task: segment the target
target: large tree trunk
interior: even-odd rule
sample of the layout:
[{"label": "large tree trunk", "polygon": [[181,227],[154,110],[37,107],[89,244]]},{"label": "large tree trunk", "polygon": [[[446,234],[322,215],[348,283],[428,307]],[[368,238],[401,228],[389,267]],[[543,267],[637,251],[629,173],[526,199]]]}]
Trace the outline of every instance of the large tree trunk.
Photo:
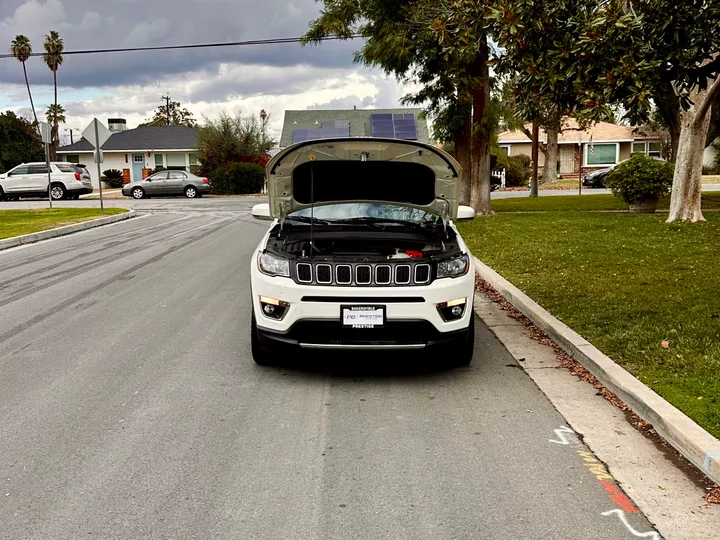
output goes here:
[{"label": "large tree trunk", "polygon": [[545,128],[547,140],[544,150],[545,164],[543,170],[542,178],[540,180],[540,184],[553,183],[557,180],[558,147],[558,141],[559,133],[557,129],[551,128]]},{"label": "large tree trunk", "polygon": [[471,136],[472,144],[471,185],[471,205],[475,210],[477,214],[485,215],[491,213],[490,194],[490,157],[489,146],[490,138],[486,123],[487,110],[490,103],[490,90],[489,69],[487,63],[489,54],[486,37],[481,43],[477,58],[473,67],[473,75],[476,80],[473,96],[472,131]]},{"label": "large tree trunk", "polygon": [[531,149],[532,173],[530,187],[530,197],[538,197],[538,170],[539,166],[538,162],[539,158],[539,125],[534,121],[532,125],[531,142]]},{"label": "large tree trunk", "polygon": [[472,159],[471,138],[472,120],[469,110],[463,120],[463,125],[462,132],[455,137],[455,151],[457,159],[463,170],[460,186],[459,200],[460,204],[467,205],[471,204],[471,183],[470,179],[471,175]]},{"label": "large tree trunk", "polygon": [[681,122],[680,107],[676,92],[671,83],[663,82],[659,87],[655,89],[653,98],[657,106],[663,121],[667,127],[669,133],[671,150],[667,160],[672,162],[676,161],[678,154],[679,141],[681,132]]},{"label": "large tree trunk", "polygon": [[704,220],[701,208],[702,174],[703,153],[705,148],[705,143],[710,121],[709,104],[703,103],[711,97],[707,91],[693,92],[691,99],[693,103],[689,109],[680,113],[681,119],[681,131],[678,144],[671,199],[670,212],[667,222],[682,221],[698,222]]}]

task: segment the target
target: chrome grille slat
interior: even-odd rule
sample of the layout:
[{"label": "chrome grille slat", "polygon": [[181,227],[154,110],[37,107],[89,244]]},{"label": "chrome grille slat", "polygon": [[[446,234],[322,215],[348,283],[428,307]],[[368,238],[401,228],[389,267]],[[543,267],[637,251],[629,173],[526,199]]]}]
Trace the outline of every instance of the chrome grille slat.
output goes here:
[{"label": "chrome grille slat", "polygon": [[341,285],[350,285],[352,282],[352,267],[349,265],[336,265],[336,282]]},{"label": "chrome grille slat", "polygon": [[431,270],[430,265],[426,264],[419,264],[414,267],[414,282],[417,284],[427,284],[430,280],[430,276]]},{"label": "chrome grille slat", "polygon": [[371,284],[372,280],[372,269],[370,265],[357,265],[355,268],[355,282],[359,285],[367,285]]},{"label": "chrome grille slat", "polygon": [[397,265],[395,268],[395,283],[399,285],[409,284],[411,280],[411,269],[410,265]]},{"label": "chrome grille slat", "polygon": [[377,265],[375,269],[375,283],[378,285],[387,285],[391,283],[392,269],[390,265]]},{"label": "chrome grille slat", "polygon": [[324,284],[328,284],[332,283],[332,268],[330,264],[318,264],[316,267],[316,278],[318,283]]},{"label": "chrome grille slat", "polygon": [[308,263],[297,263],[297,278],[299,282],[304,283],[312,283],[312,265]]}]

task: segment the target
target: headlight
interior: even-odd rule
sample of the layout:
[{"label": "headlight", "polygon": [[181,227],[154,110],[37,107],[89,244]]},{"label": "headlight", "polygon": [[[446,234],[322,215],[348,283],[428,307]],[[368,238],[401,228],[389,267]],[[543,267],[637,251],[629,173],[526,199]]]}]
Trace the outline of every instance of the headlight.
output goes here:
[{"label": "headlight", "polygon": [[258,267],[261,272],[268,275],[275,276],[289,277],[289,261],[275,257],[267,253],[260,253],[258,256]]},{"label": "headlight", "polygon": [[468,272],[469,266],[469,259],[468,255],[461,255],[463,256],[451,260],[443,261],[438,263],[437,276],[439,278],[444,278],[448,277],[452,278],[464,275]]}]

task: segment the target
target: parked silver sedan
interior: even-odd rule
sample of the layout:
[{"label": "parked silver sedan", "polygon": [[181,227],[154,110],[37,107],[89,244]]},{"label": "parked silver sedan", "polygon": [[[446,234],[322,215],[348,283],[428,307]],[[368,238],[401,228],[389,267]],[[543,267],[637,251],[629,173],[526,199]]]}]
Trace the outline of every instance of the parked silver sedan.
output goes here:
[{"label": "parked silver sedan", "polygon": [[189,198],[198,198],[210,191],[210,184],[208,178],[199,177],[184,171],[167,170],[161,171],[149,176],[145,179],[124,185],[122,189],[122,194],[126,196],[138,199],[154,196],[161,196],[184,195]]}]

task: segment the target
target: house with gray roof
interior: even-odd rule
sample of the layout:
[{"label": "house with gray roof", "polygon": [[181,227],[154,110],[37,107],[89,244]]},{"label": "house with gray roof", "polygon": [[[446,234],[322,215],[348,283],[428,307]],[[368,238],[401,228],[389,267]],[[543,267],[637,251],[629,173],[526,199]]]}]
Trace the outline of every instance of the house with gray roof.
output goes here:
[{"label": "house with gray roof", "polygon": [[[102,147],[103,155],[102,171],[109,169],[117,169],[123,172],[126,183],[144,178],[156,167],[162,167],[170,169],[188,170],[192,165],[199,165],[197,151],[197,130],[182,126],[146,126],[128,130],[124,129],[124,123],[110,122],[111,135]],[[85,164],[93,177],[93,184],[98,187],[97,168],[94,163],[92,146],[87,140],[83,139],[75,143],[58,149],[58,154],[64,161]]]},{"label": "house with gray roof", "polygon": [[383,137],[410,140],[427,143],[431,142],[427,121],[419,108],[398,108],[392,109],[314,110],[290,110],[286,111],[279,147],[283,148],[301,141],[341,136],[362,137]]}]

